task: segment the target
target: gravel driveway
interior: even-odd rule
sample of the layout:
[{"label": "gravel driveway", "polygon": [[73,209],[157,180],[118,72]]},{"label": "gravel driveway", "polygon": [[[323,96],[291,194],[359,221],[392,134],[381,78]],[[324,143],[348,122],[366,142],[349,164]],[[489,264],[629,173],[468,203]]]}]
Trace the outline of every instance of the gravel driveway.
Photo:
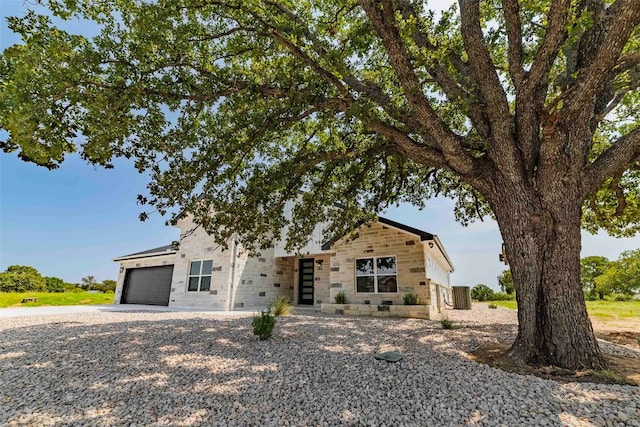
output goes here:
[{"label": "gravel driveway", "polygon": [[[481,344],[511,341],[515,330],[515,314],[507,309],[488,310],[480,306],[471,312],[451,313],[452,320],[476,320],[467,327],[451,331],[442,330],[437,322],[408,319],[372,319],[309,314],[280,318],[273,339],[262,343],[251,334],[250,317],[232,318],[205,313],[137,312],[107,312],[13,318],[0,320],[0,424],[17,425],[297,425],[438,426],[461,425],[640,425],[640,388],[631,386],[562,383],[509,373],[467,360],[464,354]],[[373,353],[397,349],[407,356],[396,364],[374,360]]]}]

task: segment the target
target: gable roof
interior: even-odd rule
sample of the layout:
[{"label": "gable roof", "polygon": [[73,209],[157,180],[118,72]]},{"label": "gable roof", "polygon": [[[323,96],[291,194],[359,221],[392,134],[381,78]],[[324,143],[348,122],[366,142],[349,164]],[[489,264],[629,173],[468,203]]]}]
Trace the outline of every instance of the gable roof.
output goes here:
[{"label": "gable roof", "polygon": [[[420,238],[420,241],[431,241],[435,243],[453,272],[454,270],[453,264],[437,235],[412,227],[406,225],[383,217],[378,217],[377,222],[414,235]],[[345,236],[340,236],[329,241],[323,244],[321,248],[324,251],[330,250],[332,245]],[[363,225],[363,223],[357,225],[356,229]]]},{"label": "gable roof", "polygon": [[[413,234],[419,237],[421,241],[432,240],[434,239],[434,235],[430,233],[397,222],[383,217],[378,217],[377,222],[393,227],[411,234]],[[322,250],[330,250],[332,244],[338,241],[345,236],[341,236],[332,239],[322,245]],[[363,225],[362,222],[355,227],[356,229]]]},{"label": "gable roof", "polygon": [[113,261],[118,261],[132,259],[142,258],[156,256],[175,254],[177,251],[174,246],[174,245],[171,244],[131,254],[118,257],[113,259]]}]

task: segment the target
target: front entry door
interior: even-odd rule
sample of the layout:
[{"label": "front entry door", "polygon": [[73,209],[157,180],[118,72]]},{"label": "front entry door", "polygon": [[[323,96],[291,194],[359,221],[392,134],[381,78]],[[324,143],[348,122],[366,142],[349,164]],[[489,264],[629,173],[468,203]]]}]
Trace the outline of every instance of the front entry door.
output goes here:
[{"label": "front entry door", "polygon": [[314,259],[301,259],[299,265],[299,304],[310,305],[314,305]]}]

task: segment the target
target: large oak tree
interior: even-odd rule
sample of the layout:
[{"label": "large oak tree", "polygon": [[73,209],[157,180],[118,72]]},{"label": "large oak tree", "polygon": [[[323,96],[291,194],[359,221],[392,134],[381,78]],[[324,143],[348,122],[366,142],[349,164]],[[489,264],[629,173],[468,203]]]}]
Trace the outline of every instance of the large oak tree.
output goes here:
[{"label": "large oak tree", "polygon": [[151,171],[149,193],[138,198],[161,212],[192,211],[198,223],[222,242],[236,232],[247,246],[266,247],[286,222],[285,201],[305,192],[294,211],[289,243],[296,245],[318,221],[333,220],[329,233],[342,232],[393,203],[408,202],[421,206],[436,193],[457,198],[456,215],[464,222],[478,216],[494,215],[503,236],[517,292],[519,331],[510,354],[524,363],[597,368],[605,365],[586,312],[580,281],[580,221],[593,232],[602,226],[615,235],[631,235],[640,228],[639,188],[640,130],[639,124],[640,0],[465,0],[442,14],[431,13],[427,2],[407,0],[99,0],[94,1],[50,0],[47,5],[56,18],[95,22],[99,31],[93,38],[74,35],[34,12],[9,20],[10,29],[22,35],[22,42],[4,51],[0,64],[0,126],[10,135],[2,144],[6,152],[16,151],[21,158],[54,169],[75,149],[91,163],[109,166],[115,156],[133,158],[140,171]]}]

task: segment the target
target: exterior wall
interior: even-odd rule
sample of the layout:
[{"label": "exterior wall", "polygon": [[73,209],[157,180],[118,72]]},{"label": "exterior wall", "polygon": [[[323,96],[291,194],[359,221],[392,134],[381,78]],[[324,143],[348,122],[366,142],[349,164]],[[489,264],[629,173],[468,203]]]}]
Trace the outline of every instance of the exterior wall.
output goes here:
[{"label": "exterior wall", "polygon": [[449,270],[448,266],[442,264],[441,257],[437,257],[434,253],[435,249],[429,249],[425,247],[425,266],[426,276],[433,281],[445,286],[449,286]]},{"label": "exterior wall", "polygon": [[[181,240],[174,267],[169,307],[184,307],[203,308],[215,310],[226,310],[228,306],[228,290],[230,279],[232,250],[224,250],[215,242],[214,238],[199,228],[191,233],[186,233],[193,228],[193,224],[188,218],[179,222],[181,230]],[[211,286],[209,291],[187,291],[189,271],[191,261],[213,259],[213,269],[211,277]]]},{"label": "exterior wall", "polygon": [[[284,227],[281,232],[280,240],[275,247],[275,257],[282,257],[295,256],[298,254],[313,254],[322,252],[322,246],[325,240],[323,234],[323,230],[327,227],[328,223],[321,223],[316,225],[311,235],[308,244],[295,253],[289,252],[285,250],[286,238],[288,231],[288,227]],[[290,220],[292,216],[292,212],[295,204],[294,200],[286,203],[284,212],[285,218]]]},{"label": "exterior wall", "polygon": [[[375,223],[368,227],[364,226],[358,231],[359,237],[349,243],[337,242],[334,247],[335,253],[331,258],[330,287],[330,303],[334,302],[335,295],[341,291],[345,292],[347,304],[364,304],[366,299],[371,305],[376,306],[384,300],[392,301],[394,305],[403,305],[403,295],[407,293],[414,293],[419,296],[422,304],[431,304],[431,290],[425,275],[425,266],[423,246],[417,237],[411,235],[386,226],[380,223]],[[355,280],[355,260],[359,258],[374,257],[379,256],[396,256],[396,263],[398,287],[398,292],[394,294],[356,293]]]},{"label": "exterior wall", "polygon": [[234,309],[258,308],[264,308],[275,299],[280,296],[286,296],[292,299],[293,293],[293,286],[292,275],[284,272],[284,267],[292,265],[291,261],[286,260],[278,261],[274,255],[274,248],[261,253],[259,257],[250,257],[246,254],[239,254],[236,260],[236,270],[234,284],[232,288],[232,301]]},{"label": "exterior wall", "polygon": [[332,314],[360,316],[381,317],[409,318],[430,319],[430,310],[428,305],[416,305],[412,306],[400,305],[382,306],[358,304],[322,304],[321,309],[321,313]]},{"label": "exterior wall", "polygon": [[[114,295],[114,304],[120,304],[122,296],[123,287],[127,269],[148,267],[152,267],[175,264],[176,256],[174,253],[169,255],[165,255],[142,258],[120,261],[120,271],[117,279],[117,283]],[[175,272],[175,265],[174,270]]]}]

